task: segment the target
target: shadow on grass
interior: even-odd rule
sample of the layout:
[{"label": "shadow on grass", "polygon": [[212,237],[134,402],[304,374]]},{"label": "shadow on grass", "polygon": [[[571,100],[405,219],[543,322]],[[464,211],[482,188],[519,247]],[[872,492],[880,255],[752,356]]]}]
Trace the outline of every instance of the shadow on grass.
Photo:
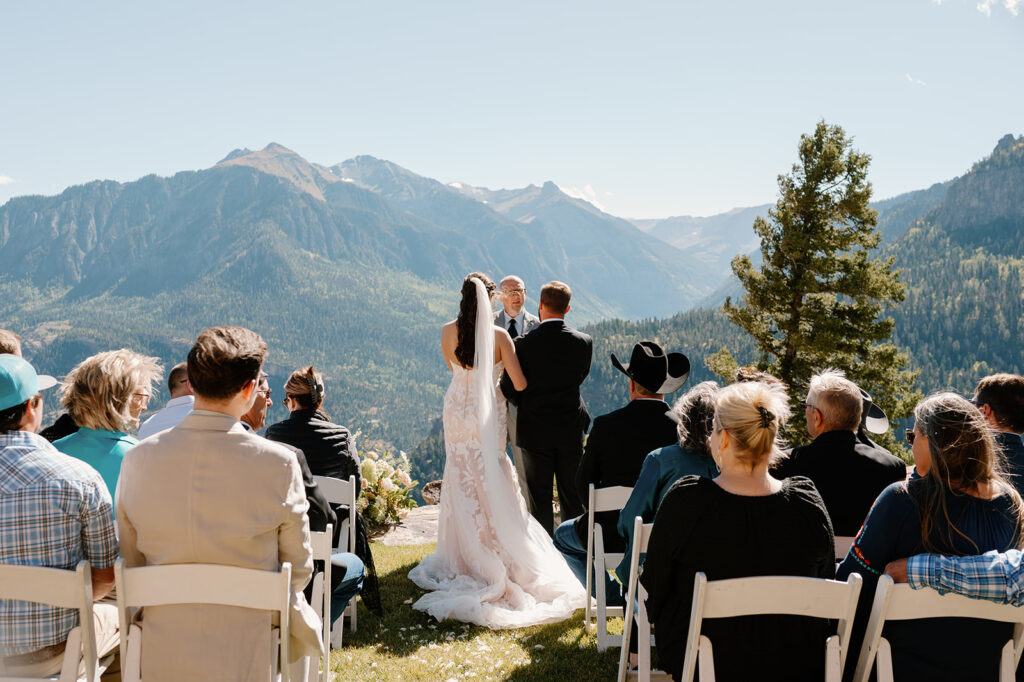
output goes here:
[{"label": "shadow on grass", "polygon": [[582,609],[567,621],[530,628],[532,634],[525,638],[524,644],[529,652],[530,664],[517,669],[503,679],[518,682],[533,682],[537,680],[588,680],[593,681],[614,679],[618,664],[618,649],[613,648],[603,652],[598,652],[592,635],[586,635],[582,626]]}]

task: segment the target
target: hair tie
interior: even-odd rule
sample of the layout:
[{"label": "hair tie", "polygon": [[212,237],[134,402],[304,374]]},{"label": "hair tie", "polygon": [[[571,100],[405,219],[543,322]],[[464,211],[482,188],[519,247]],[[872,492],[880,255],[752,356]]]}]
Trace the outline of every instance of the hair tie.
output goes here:
[{"label": "hair tie", "polygon": [[318,404],[322,402],[323,392],[323,387],[317,380],[315,374],[310,374],[305,377],[310,390],[310,394],[314,405]]},{"label": "hair tie", "polygon": [[774,415],[769,411],[762,406],[758,406],[758,411],[760,416],[762,428],[769,428],[774,419]]}]

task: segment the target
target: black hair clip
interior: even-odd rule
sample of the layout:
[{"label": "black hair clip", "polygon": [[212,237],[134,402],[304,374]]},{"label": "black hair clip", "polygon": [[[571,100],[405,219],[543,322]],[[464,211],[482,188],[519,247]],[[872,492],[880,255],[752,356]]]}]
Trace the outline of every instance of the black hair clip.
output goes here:
[{"label": "black hair clip", "polygon": [[774,419],[774,415],[763,407],[760,406],[757,408],[761,419],[761,424],[762,428],[769,428],[771,424]]}]

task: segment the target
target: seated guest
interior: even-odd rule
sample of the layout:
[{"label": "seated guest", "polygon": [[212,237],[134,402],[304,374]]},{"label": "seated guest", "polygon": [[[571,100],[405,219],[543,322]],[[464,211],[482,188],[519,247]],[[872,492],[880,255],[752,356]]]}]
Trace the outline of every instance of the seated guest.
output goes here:
[{"label": "seated guest", "polygon": [[813,481],[828,509],[835,535],[852,536],[858,532],[869,509],[881,491],[891,483],[904,480],[907,474],[905,463],[884,449],[863,444],[858,438],[863,402],[860,389],[836,370],[827,370],[811,378],[808,394],[804,402],[808,433],[815,439],[808,445],[795,448],[774,473],[775,477],[805,476]]},{"label": "seated guest", "polygon": [[[676,423],[663,396],[680,388],[689,374],[689,360],[681,353],[665,353],[656,343],[645,341],[634,345],[629,365],[624,365],[612,353],[611,360],[613,366],[628,377],[630,402],[626,406],[594,420],[576,476],[577,493],[582,501],[588,501],[590,483],[599,488],[618,486],[634,487],[646,457],[651,451],[676,441]],[[588,514],[564,521],[554,532],[554,543],[580,582],[586,586],[589,569],[586,565],[588,538]],[[617,529],[618,511],[595,512],[594,524],[600,524],[605,550],[609,552],[623,552],[624,542]],[[609,604],[622,604],[620,586],[605,572],[595,580],[606,580],[606,599]]]},{"label": "seated guest", "polygon": [[99,353],[84,360],[65,377],[61,390],[61,404],[79,427],[76,432],[54,442],[54,446],[62,452],[88,463],[100,473],[113,498],[124,455],[137,441],[127,433],[138,426],[139,418],[151,394],[153,381],[159,379],[161,369],[157,358],[147,357],[126,349]]},{"label": "seated guest", "polygon": [[[301,449],[313,474],[346,480],[355,474],[357,490],[361,490],[361,469],[354,436],[347,428],[331,421],[324,409],[325,387],[322,375],[311,366],[293,372],[285,384],[285,405],[289,411],[289,418],[267,427],[266,438]],[[367,607],[377,613],[381,613],[378,583],[367,531],[361,514],[357,514],[356,543],[355,552],[364,570],[361,589],[351,582],[349,588],[358,591]],[[343,624],[339,620],[347,601],[332,597],[332,622],[338,634]],[[334,505],[333,509],[340,521],[335,527],[335,547],[340,537],[342,520],[348,517],[348,506]],[[344,574],[340,570],[332,574],[332,582]],[[346,569],[356,570],[355,563],[348,561]],[[346,563],[342,557],[339,562]]]},{"label": "seated guest", "polygon": [[325,476],[346,480],[355,474],[357,486],[361,481],[360,464],[354,438],[348,428],[332,422],[323,408],[325,397],[325,388],[322,375],[311,366],[292,373],[284,387],[285,394],[284,405],[289,411],[289,417],[267,428],[266,435],[269,439],[289,444],[302,450],[314,475]]},{"label": "seated guest", "polygon": [[[314,479],[303,452],[299,449],[285,443],[280,443],[292,451],[298,462],[303,475],[303,482],[310,507],[307,513],[311,531],[323,532],[328,524],[337,525],[337,517],[327,502]],[[257,397],[249,411],[239,419],[247,430],[257,432],[265,427],[267,409],[273,405],[271,397],[272,391],[268,382],[268,375],[261,371],[257,391]]]},{"label": "seated guest", "polygon": [[[177,426],[141,441],[125,455],[118,489],[117,518],[125,566],[212,563],[276,572],[285,561],[292,564],[291,652],[294,659],[320,653],[320,621],[301,593],[313,571],[306,500],[300,467],[292,451],[246,430],[238,419],[250,409],[258,394],[259,375],[268,348],[258,334],[241,327],[214,327],[202,331],[188,356],[188,375],[195,392],[195,409]],[[141,657],[142,677],[151,682],[166,680],[268,680],[271,668],[271,619],[270,612],[209,605],[174,605],[145,608]]]},{"label": "seated guest", "polygon": [[1005,469],[1009,475],[1011,483],[1024,495],[1024,446],[1021,436],[1024,431],[1024,376],[1004,373],[986,376],[978,383],[971,401],[980,409],[991,430],[1005,462]]},{"label": "seated guest", "polygon": [[[656,631],[659,666],[679,681],[692,604],[695,573],[704,572],[709,580],[768,575],[784,575],[832,578],[835,570],[834,541],[827,511],[812,482],[801,476],[779,481],[768,473],[771,461],[782,456],[776,437],[790,415],[783,386],[743,381],[718,391],[710,448],[721,472],[714,480],[692,475],[681,478],[667,491],[658,509],[640,582],[648,592],[646,608]],[[768,615],[706,620],[701,631],[713,641],[716,680],[821,680],[824,675],[823,645],[829,633],[827,621],[791,616]]]},{"label": "seated guest", "polygon": [[[365,575],[362,561],[353,553],[343,552],[332,555],[332,622],[336,621],[343,611],[345,606],[362,588]],[[286,443],[280,443],[293,452],[301,468],[306,495],[310,507],[308,512],[311,531],[325,531],[327,524],[338,526],[337,517],[320,490],[315,480],[302,451]],[[243,425],[254,431],[264,428],[267,409],[273,405],[267,374],[261,371],[257,397],[252,407],[241,419]],[[306,588],[305,592],[307,599],[311,599],[312,581]],[[315,570],[322,571],[323,567],[318,560]]]},{"label": "seated guest", "polygon": [[9,354],[22,357],[21,344],[21,337],[12,331],[0,329],[0,354]]},{"label": "seated guest", "polygon": [[163,408],[151,416],[139,427],[138,436],[140,440],[177,425],[193,409],[194,399],[193,392],[187,376],[187,363],[183,362],[174,366],[168,374],[167,386],[169,391],[170,399]]},{"label": "seated guest", "polygon": [[673,483],[684,476],[691,475],[714,478],[719,472],[710,452],[708,439],[712,431],[715,403],[718,387],[714,381],[700,383],[677,400],[672,410],[679,421],[677,428],[679,442],[647,454],[632,494],[620,513],[617,526],[619,535],[625,539],[625,555],[614,573],[623,585],[628,582],[634,518],[641,515],[645,523],[651,523],[662,499]]},{"label": "seated guest", "polygon": [[[94,601],[107,596],[114,584],[114,566],[119,552],[114,530],[111,498],[101,476],[88,464],[59,453],[49,442],[37,435],[43,412],[43,398],[39,392],[57,384],[53,377],[37,375],[32,366],[20,357],[0,354],[0,563],[39,566],[73,570],[81,560],[89,560]],[[0,677],[43,677],[60,674],[68,633],[80,622],[78,609],[0,599]],[[97,654],[102,657],[117,648],[119,623],[115,604],[95,604],[94,621]]]},{"label": "seated guest", "polygon": [[[1024,509],[1019,493],[999,474],[995,442],[979,410],[958,395],[943,392],[925,399],[914,408],[915,428],[908,434],[919,478],[887,486],[873,506],[850,552],[836,571],[841,580],[856,571],[864,577],[850,650],[859,650],[879,576],[890,561],[924,552],[961,555],[1019,547],[1024,529]],[[936,680],[997,679],[1000,650],[1012,627],[1007,624],[946,619],[928,619],[887,623],[885,635],[892,647],[893,668],[896,679]]]}]

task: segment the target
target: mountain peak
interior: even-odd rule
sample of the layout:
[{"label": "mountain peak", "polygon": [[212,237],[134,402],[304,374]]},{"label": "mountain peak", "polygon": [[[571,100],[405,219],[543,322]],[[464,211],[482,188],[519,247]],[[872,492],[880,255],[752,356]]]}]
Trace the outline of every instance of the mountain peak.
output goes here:
[{"label": "mountain peak", "polygon": [[247,166],[262,172],[288,180],[300,190],[324,201],[322,187],[327,183],[339,181],[321,166],[311,163],[295,152],[276,142],[271,142],[259,151],[252,151],[246,148],[235,150],[218,163],[217,167],[238,166]]},{"label": "mountain peak", "polygon": [[276,142],[272,142],[265,146],[262,152],[268,154],[295,156],[299,156],[296,152]]}]

